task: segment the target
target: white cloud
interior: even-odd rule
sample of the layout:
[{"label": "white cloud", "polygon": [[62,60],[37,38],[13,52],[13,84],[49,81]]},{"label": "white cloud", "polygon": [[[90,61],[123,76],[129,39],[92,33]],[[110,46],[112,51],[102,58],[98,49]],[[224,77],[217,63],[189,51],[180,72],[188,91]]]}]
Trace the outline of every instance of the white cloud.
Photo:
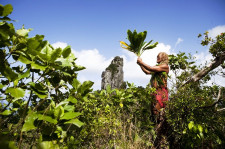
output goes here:
[{"label": "white cloud", "polygon": [[183,39],[182,38],[178,38],[175,44],[175,47],[182,42],[183,42]]},{"label": "white cloud", "polygon": [[225,32],[225,25],[220,25],[222,26],[217,26],[213,28],[208,31],[210,33],[208,35],[213,38],[215,38],[215,37],[223,32]]},{"label": "white cloud", "polygon": [[199,53],[193,55],[195,58],[197,66],[198,65],[205,65],[205,64],[210,62],[213,58],[212,56],[208,51],[207,49],[207,51]]},{"label": "white cloud", "polygon": [[55,42],[57,43],[53,43],[52,46],[55,48],[61,47],[63,49],[69,44],[62,42]]},{"label": "white cloud", "polygon": [[94,50],[87,50],[77,51],[73,50],[73,51],[75,55],[75,57],[77,57],[78,58],[76,62],[81,65],[85,66],[88,71],[91,72],[95,72],[93,73],[98,72],[104,70],[110,63],[110,61],[114,58],[112,58],[108,60],[106,60],[106,58],[102,55],[101,55],[97,49],[92,49]]},{"label": "white cloud", "polygon": [[102,55],[101,55],[97,49],[92,49],[94,50],[83,50],[79,51],[73,50],[74,53],[77,58],[76,63],[79,65],[86,67],[87,68],[79,72],[78,73],[78,80],[82,82],[88,80],[95,82],[93,86],[94,90],[101,89],[101,75],[104,70],[108,67],[110,63],[113,58],[107,59]]}]

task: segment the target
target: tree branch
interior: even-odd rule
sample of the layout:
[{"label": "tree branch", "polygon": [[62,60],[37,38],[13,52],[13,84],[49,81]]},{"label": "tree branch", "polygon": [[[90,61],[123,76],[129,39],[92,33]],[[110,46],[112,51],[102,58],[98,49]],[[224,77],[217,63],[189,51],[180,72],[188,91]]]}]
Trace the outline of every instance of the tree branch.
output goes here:
[{"label": "tree branch", "polygon": [[220,109],[216,110],[219,112],[220,111],[225,111],[225,108]]},{"label": "tree branch", "polygon": [[203,69],[199,72],[190,78],[189,80],[182,84],[183,87],[185,85],[192,82],[196,82],[203,78],[205,76],[211,71],[221,65],[225,60],[225,53],[223,53],[220,57],[216,57],[207,67]]}]

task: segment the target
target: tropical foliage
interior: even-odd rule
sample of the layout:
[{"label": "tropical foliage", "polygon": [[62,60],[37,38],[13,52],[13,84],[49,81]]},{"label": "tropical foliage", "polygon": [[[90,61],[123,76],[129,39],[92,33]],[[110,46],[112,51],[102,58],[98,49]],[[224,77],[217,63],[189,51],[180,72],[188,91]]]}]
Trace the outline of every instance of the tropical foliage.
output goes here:
[{"label": "tropical foliage", "polygon": [[[170,89],[170,99],[165,110],[165,116],[166,124],[161,133],[157,130],[158,122],[158,118],[153,115],[151,110],[151,106],[154,101],[151,95],[155,93],[155,88],[145,87],[137,87],[133,84],[127,82],[127,88],[111,90],[109,86],[106,90],[93,91],[92,86],[94,82],[88,81],[82,83],[77,79],[78,71],[85,69],[83,66],[79,66],[75,63],[77,59],[71,51],[70,45],[64,49],[58,48],[53,48],[49,42],[45,40],[43,35],[37,35],[33,37],[27,36],[32,29],[25,29],[24,25],[21,29],[16,30],[13,25],[14,21],[7,16],[11,13],[13,9],[11,5],[0,6],[0,106],[0,144],[1,148],[39,148],[41,149],[62,148],[149,148],[153,147],[168,148],[223,148],[225,145],[225,88],[217,85],[208,86],[207,83],[213,75],[218,74],[224,75],[224,42],[225,38],[223,33],[214,39],[209,38],[207,33],[204,34],[203,45],[209,45],[212,54],[215,60],[219,59],[219,65],[206,74],[201,72],[212,67],[204,66],[196,66],[194,58],[191,54],[181,53],[174,55],[170,55],[170,68],[176,78],[169,81],[173,83]],[[162,136],[165,138],[165,142],[156,144],[156,139]],[[197,73],[200,80],[196,81],[191,78]],[[185,80],[190,82],[185,84]]]},{"label": "tropical foliage", "polygon": [[148,42],[149,43],[145,42],[145,39],[147,35],[147,31],[145,31],[137,33],[137,32],[135,29],[132,33],[129,29],[127,32],[127,39],[129,40],[130,44],[125,43],[124,41],[120,41],[120,43],[121,47],[128,50],[132,52],[138,56],[142,56],[141,55],[145,50],[149,50],[155,48],[157,46],[158,42],[157,42],[153,44],[151,44],[153,40],[152,40]]}]

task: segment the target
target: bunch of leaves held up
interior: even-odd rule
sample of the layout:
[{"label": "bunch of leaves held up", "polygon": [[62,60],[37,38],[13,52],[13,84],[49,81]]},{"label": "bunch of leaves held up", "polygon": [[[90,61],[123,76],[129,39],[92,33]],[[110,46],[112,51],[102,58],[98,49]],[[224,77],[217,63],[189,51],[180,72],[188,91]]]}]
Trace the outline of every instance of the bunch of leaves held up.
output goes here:
[{"label": "bunch of leaves held up", "polygon": [[141,56],[142,53],[146,50],[152,49],[156,47],[158,43],[159,42],[157,42],[153,44],[151,44],[153,40],[152,40],[149,42],[148,43],[144,41],[147,35],[147,31],[142,32],[138,33],[137,32],[135,29],[132,33],[129,29],[127,32],[127,38],[130,42],[130,45],[129,45],[123,41],[120,41],[120,43],[121,47],[135,53],[137,56]]}]

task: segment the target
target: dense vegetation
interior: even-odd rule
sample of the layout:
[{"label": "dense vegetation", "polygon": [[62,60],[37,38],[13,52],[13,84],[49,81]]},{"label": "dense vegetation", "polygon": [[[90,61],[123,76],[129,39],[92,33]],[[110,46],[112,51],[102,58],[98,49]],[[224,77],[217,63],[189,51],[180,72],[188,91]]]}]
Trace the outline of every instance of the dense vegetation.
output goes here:
[{"label": "dense vegetation", "polygon": [[[13,22],[8,16],[13,10],[12,5],[0,6],[0,100],[0,144],[1,148],[71,148],[151,148],[159,136],[157,129],[157,119],[151,112],[151,104],[154,99],[150,96],[155,90],[146,85],[146,88],[138,87],[131,83],[127,83],[126,89],[117,89],[111,90],[108,86],[107,90],[93,91],[92,86],[94,82],[88,81],[81,83],[77,78],[78,71],[86,68],[76,65],[76,58],[71,51],[69,46],[63,49],[59,48],[55,49],[45,40],[43,35],[37,35],[29,38],[28,33],[32,30],[23,28],[16,30],[14,27]],[[167,124],[163,134],[166,141],[159,147],[184,148],[223,148],[225,144],[225,88],[216,85],[210,86],[205,85],[212,75],[219,74],[224,76],[225,38],[225,34],[218,35],[216,39],[209,38],[206,32],[202,41],[202,45],[210,45],[209,51],[215,59],[213,62],[217,62],[214,67],[204,66],[196,66],[193,58],[190,54],[182,53],[175,55],[170,55],[170,69],[174,72],[176,80],[171,78],[173,85],[170,89],[170,100],[165,111],[165,119]],[[201,79],[195,81],[196,76]]]}]

